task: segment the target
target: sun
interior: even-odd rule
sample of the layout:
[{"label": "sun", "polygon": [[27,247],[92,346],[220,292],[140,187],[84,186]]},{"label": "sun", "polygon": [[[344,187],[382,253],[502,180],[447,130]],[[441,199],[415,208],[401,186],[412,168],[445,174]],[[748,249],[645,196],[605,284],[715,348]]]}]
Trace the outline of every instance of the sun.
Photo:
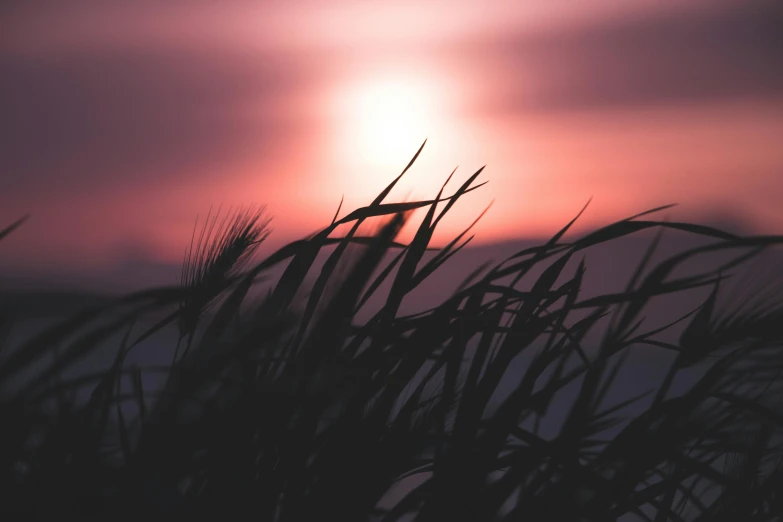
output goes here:
[{"label": "sun", "polygon": [[328,119],[323,144],[324,158],[329,166],[319,178],[319,191],[344,195],[362,204],[378,195],[405,167],[425,140],[427,144],[411,173],[395,185],[391,199],[424,198],[437,194],[449,172],[462,162],[474,162],[475,141],[466,129],[461,107],[464,94],[447,71],[406,65],[352,71],[333,84],[324,100],[324,113]]},{"label": "sun", "polygon": [[377,77],[356,84],[345,94],[343,115],[348,115],[346,128],[350,135],[346,141],[350,148],[350,154],[359,156],[363,163],[381,167],[398,168],[403,166],[425,138],[432,135],[438,120],[438,102],[436,88],[423,79],[412,77]]}]

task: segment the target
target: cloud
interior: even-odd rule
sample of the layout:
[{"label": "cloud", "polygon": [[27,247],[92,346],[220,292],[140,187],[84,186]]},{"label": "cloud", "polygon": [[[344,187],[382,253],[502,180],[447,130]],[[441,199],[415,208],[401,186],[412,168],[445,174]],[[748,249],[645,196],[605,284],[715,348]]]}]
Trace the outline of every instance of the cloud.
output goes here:
[{"label": "cloud", "polygon": [[283,113],[307,84],[306,66],[258,53],[231,54],[224,50],[193,47],[148,49],[142,46],[108,50],[87,48],[77,54],[32,57],[0,53],[0,142],[4,143],[0,161],[4,192],[77,187],[81,190],[101,185],[113,186],[151,181],[163,176],[190,176],[232,160],[239,160],[252,154],[260,155],[293,132],[298,122]]},{"label": "cloud", "polygon": [[674,3],[668,10],[634,16],[631,12],[566,30],[524,35],[496,40],[489,47],[478,45],[472,52],[481,54],[485,64],[490,56],[501,67],[508,90],[496,100],[496,110],[512,109],[554,111],[580,109],[602,109],[690,104],[731,99],[779,99],[783,98],[783,23],[783,4],[775,0],[760,0],[749,2],[736,0],[703,5],[700,10]]}]

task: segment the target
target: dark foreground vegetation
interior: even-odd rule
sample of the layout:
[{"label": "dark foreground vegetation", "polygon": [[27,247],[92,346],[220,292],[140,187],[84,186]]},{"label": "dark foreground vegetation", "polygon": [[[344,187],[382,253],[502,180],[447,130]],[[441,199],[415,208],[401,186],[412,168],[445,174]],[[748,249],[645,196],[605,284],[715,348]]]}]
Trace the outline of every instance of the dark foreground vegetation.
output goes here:
[{"label": "dark foreground vegetation", "polygon": [[[2,520],[156,520],[357,521],[361,520],[474,521],[772,521],[783,515],[783,471],[780,442],[783,425],[783,297],[773,292],[720,304],[726,276],[740,263],[783,242],[783,237],[740,237],[703,226],[646,220],[646,212],[567,242],[568,225],[539,247],[527,249],[496,265],[480,267],[436,308],[409,316],[399,312],[403,299],[469,241],[468,230],[441,250],[428,246],[434,229],[459,198],[475,189],[480,170],[449,196],[442,191],[432,202],[384,203],[396,180],[368,206],[354,211],[309,238],[289,244],[259,263],[251,255],[268,233],[264,212],[250,208],[207,223],[185,260],[181,285],[141,292],[95,307],[13,346],[4,341],[0,361],[0,509]],[[579,261],[585,249],[639,231],[673,229],[707,238],[708,243],[656,264],[650,263],[655,241],[623,292],[584,298],[580,293],[586,267]],[[606,398],[629,351],[644,345],[674,353],[669,372],[649,395],[608,404]],[[645,307],[653,298],[696,288],[712,290],[704,303],[677,323],[685,326],[677,344],[659,339],[673,324],[646,325]],[[180,341],[171,367],[144,369],[125,364],[127,355],[142,341],[171,326],[178,328]],[[96,373],[72,377],[66,372],[121,332],[113,365]],[[694,275],[674,277],[678,267],[695,256],[716,250],[733,253],[733,261]],[[554,434],[541,429],[563,389],[577,387]],[[528,362],[502,397],[496,394],[503,375],[519,354],[529,354]],[[426,214],[409,245],[395,241],[401,227],[416,208]],[[286,268],[267,293],[254,298],[255,283],[277,265]],[[671,386],[681,372],[696,367],[704,370],[683,394]],[[357,321],[357,311],[383,289],[383,303],[367,320]],[[166,385],[154,392],[144,388],[145,371],[166,373]],[[374,234],[360,235],[363,223],[382,220]],[[592,332],[601,331],[599,345],[587,347],[583,340]],[[161,320],[153,327],[138,328],[138,319],[152,316]],[[645,400],[641,415],[626,415],[627,407]],[[320,251],[329,252],[321,270],[311,270]],[[30,375],[12,388],[9,380],[21,374]],[[316,278],[303,294],[308,272]]]}]

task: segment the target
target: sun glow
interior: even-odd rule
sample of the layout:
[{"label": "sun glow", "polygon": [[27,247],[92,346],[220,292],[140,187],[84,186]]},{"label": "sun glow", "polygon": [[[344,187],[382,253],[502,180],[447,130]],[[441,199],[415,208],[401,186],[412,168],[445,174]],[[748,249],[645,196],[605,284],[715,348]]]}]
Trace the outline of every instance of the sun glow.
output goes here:
[{"label": "sun glow", "polygon": [[407,161],[423,140],[437,131],[437,126],[442,117],[437,89],[431,83],[418,78],[400,76],[388,78],[380,77],[357,83],[342,96],[343,115],[349,115],[346,128],[349,135],[345,141],[348,148],[346,152],[366,165],[398,168]]},{"label": "sun glow", "polygon": [[[314,198],[329,195],[330,206],[344,195],[346,205],[367,205],[403,170],[426,138],[427,144],[410,173],[394,186],[386,201],[425,200],[436,195],[453,169],[461,164],[463,168],[455,176],[452,185],[456,186],[480,166],[485,153],[477,147],[477,138],[468,129],[464,115],[460,111],[463,93],[448,72],[406,67],[402,70],[393,68],[380,71],[357,71],[335,86],[328,103],[330,114],[331,130],[326,148],[330,167],[320,179],[320,187],[310,187]],[[459,210],[450,214],[458,217],[464,210],[472,221],[489,201],[470,198],[474,201],[461,204]]]}]

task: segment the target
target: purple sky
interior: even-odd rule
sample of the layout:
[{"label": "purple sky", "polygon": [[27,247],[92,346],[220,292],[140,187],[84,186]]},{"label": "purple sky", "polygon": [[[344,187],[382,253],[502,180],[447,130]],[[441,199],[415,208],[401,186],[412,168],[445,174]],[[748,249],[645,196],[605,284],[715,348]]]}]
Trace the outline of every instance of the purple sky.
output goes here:
[{"label": "purple sky", "polygon": [[197,215],[218,204],[266,203],[274,217],[275,241],[290,240],[328,224],[343,193],[347,210],[367,202],[402,168],[425,137],[430,138],[423,156],[394,196],[431,197],[454,166],[460,166],[454,187],[481,165],[489,165],[482,178],[491,182],[457,209],[442,231],[450,237],[494,199],[495,204],[477,229],[478,239],[486,241],[551,232],[573,216],[591,196],[595,199],[584,221],[585,227],[673,201],[681,204],[675,216],[704,220],[739,219],[758,232],[783,232],[783,32],[783,4],[776,0],[625,1],[611,0],[525,2],[507,1],[249,1],[53,0],[32,2],[10,0],[0,6],[0,225],[31,212],[32,219],[2,245],[3,266],[95,266],[130,256],[180,260]]}]

